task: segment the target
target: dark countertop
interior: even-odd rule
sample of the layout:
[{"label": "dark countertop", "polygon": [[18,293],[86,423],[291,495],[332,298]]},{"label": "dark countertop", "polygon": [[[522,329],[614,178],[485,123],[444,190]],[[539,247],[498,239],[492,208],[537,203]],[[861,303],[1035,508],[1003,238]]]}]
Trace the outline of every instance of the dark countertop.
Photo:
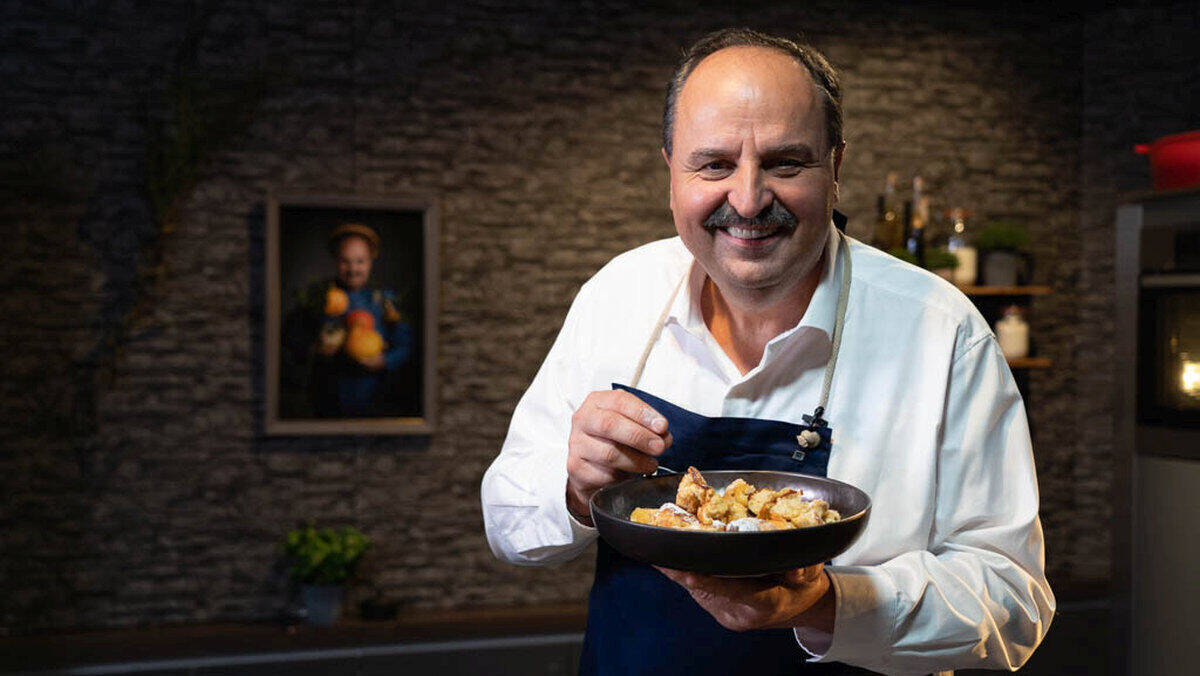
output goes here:
[{"label": "dark countertop", "polygon": [[104,630],[0,638],[0,670],[7,671],[50,669],[121,662],[180,659],[184,658],[387,645],[400,643],[572,632],[582,632],[586,623],[586,606],[579,603],[511,608],[491,608],[455,611],[407,611],[395,620],[378,621],[344,620],[330,627],[274,622],[248,623],[217,623]]}]

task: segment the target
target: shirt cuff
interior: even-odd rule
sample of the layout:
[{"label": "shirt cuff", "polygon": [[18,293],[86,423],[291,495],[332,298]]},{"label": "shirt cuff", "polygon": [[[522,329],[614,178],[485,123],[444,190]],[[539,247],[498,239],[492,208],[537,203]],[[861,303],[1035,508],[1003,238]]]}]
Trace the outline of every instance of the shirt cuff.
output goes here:
[{"label": "shirt cuff", "polygon": [[572,536],[572,541],[579,541],[581,537],[592,537],[596,535],[597,531],[594,527],[588,526],[576,518],[567,505],[566,490],[568,480],[564,466],[561,476],[555,476],[552,480],[548,490],[559,496],[555,502],[555,511],[561,510],[568,521]]},{"label": "shirt cuff", "polygon": [[569,520],[573,534],[577,537],[591,535],[597,533],[597,529],[592,526],[587,525],[577,519],[566,506],[565,495],[564,497],[563,504]]},{"label": "shirt cuff", "polygon": [[795,633],[798,645],[812,656],[809,662],[843,662],[849,664],[882,664],[891,647],[897,606],[898,590],[888,573],[880,567],[854,566],[826,566],[835,594],[835,622],[832,636],[817,630],[796,628]]}]

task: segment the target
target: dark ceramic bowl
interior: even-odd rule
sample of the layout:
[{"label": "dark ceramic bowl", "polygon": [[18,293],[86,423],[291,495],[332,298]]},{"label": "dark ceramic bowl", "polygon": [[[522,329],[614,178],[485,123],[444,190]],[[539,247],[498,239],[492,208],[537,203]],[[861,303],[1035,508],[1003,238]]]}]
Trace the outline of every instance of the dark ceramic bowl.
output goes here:
[{"label": "dark ceramic bowl", "polygon": [[636,523],[627,518],[635,507],[656,507],[674,500],[681,475],[638,477],[602,489],[593,495],[590,505],[591,515],[601,537],[617,551],[635,560],[664,567],[721,576],[760,576],[827,561],[848,549],[866,524],[871,507],[870,498],[860,489],[833,479],[780,471],[703,471],[706,482],[720,490],[739,477],[757,488],[767,487],[776,490],[791,488],[801,491],[806,499],[823,499],[842,515],[842,520],[819,526],[773,531],[729,533],[681,530]]}]

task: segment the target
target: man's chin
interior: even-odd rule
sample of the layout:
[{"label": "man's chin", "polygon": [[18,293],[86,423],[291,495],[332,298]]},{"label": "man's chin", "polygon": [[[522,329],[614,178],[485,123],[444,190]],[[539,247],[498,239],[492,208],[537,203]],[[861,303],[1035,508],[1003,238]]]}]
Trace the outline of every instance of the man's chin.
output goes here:
[{"label": "man's chin", "polygon": [[765,291],[787,283],[777,266],[745,261],[719,263],[719,272],[712,276],[717,285],[724,290]]}]

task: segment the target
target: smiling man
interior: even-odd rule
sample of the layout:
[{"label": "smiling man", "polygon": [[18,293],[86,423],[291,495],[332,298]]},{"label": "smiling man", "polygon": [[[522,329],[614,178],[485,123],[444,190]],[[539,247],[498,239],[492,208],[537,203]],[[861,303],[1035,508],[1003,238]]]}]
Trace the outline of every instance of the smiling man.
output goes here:
[{"label": "smiling man", "polygon": [[331,230],[327,242],[336,277],[313,281],[298,295],[300,302],[284,317],[283,343],[287,349],[287,366],[297,390],[307,390],[312,414],[317,417],[385,417],[397,415],[400,405],[393,377],[411,356],[414,340],[412,326],[400,313],[400,302],[394,289],[371,284],[371,275],[382,246],[381,239],[373,228],[359,223],[344,223]]},{"label": "smiling man", "polygon": [[[843,152],[841,93],[836,73],[815,49],[740,28],[708,35],[687,49],[669,84],[663,126],[663,156],[670,171],[670,206],[679,237],[648,244],[615,258],[582,287],[544,364],[518,404],[502,451],[483,479],[482,497],[487,538],[496,555],[520,565],[547,565],[573,558],[595,539],[587,501],[600,488],[655,469],[781,470],[828,476],[855,485],[873,498],[871,521],[852,547],[826,565],[761,578],[727,579],[659,569],[630,560],[599,541],[581,674],[701,674],[927,673],[962,667],[1016,669],[1029,657],[1050,624],[1055,601],[1047,583],[1031,447],[1023,403],[993,336],[971,303],[947,282],[842,235],[833,224]],[[698,437],[683,422],[680,410],[722,419],[723,438]],[[763,444],[763,433],[788,423],[804,433]]]}]

